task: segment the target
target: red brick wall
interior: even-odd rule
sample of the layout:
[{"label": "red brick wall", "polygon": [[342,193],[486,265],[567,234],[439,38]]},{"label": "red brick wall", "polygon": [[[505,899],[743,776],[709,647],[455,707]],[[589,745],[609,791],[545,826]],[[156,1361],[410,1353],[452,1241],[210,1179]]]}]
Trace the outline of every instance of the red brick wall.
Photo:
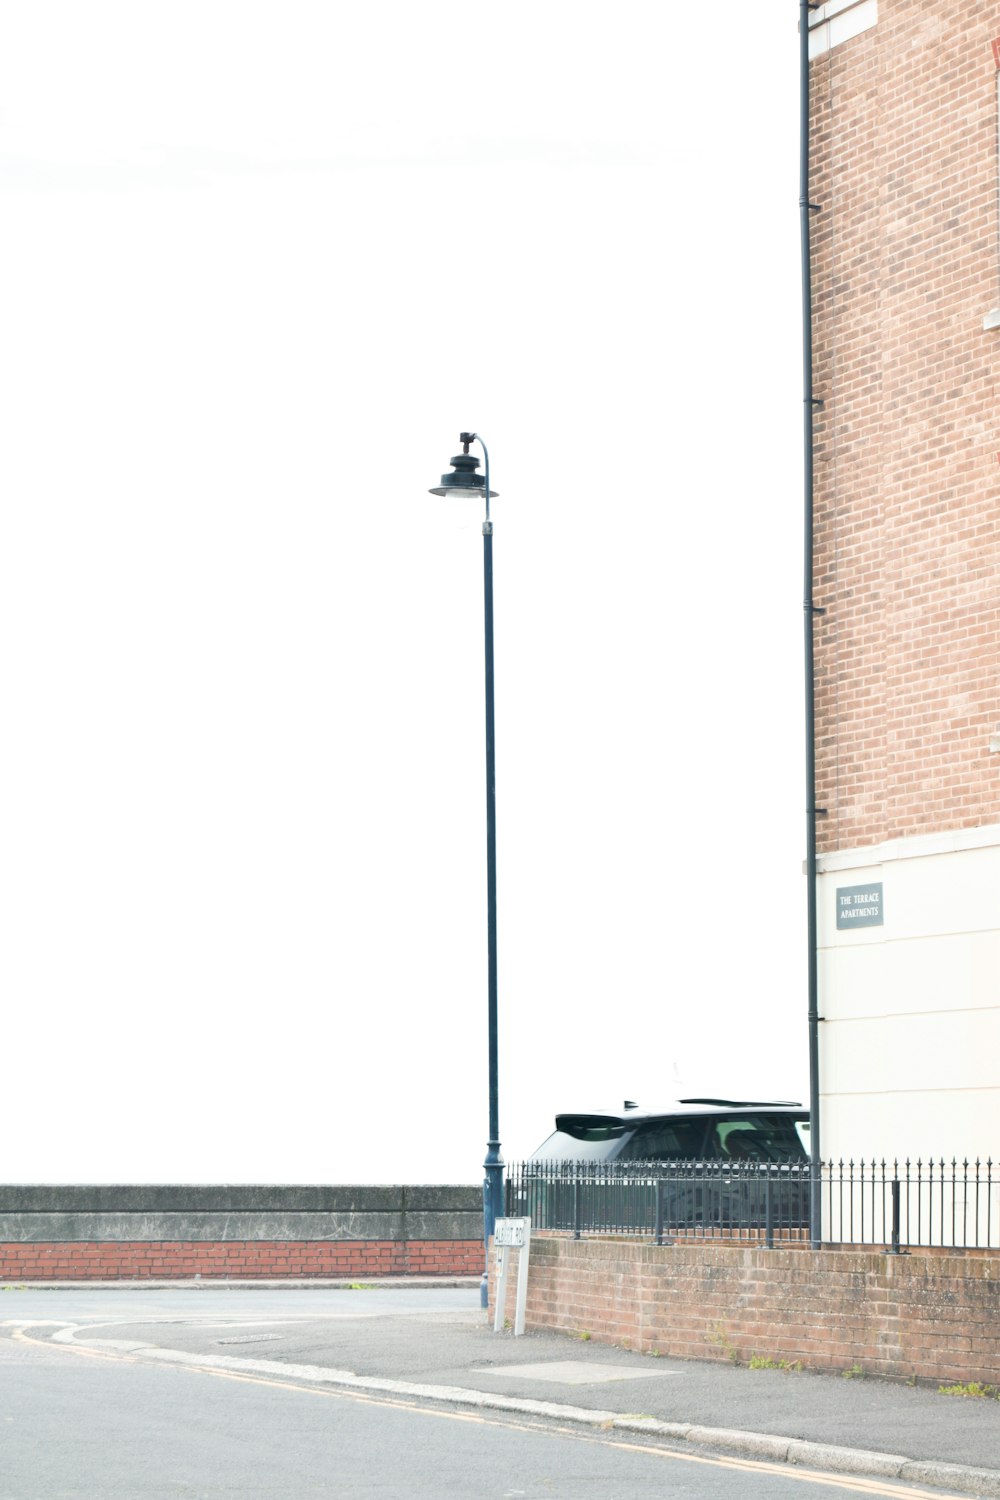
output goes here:
[{"label": "red brick wall", "polygon": [[153,1241],[0,1243],[0,1281],[208,1278],[286,1278],[412,1275],[480,1275],[484,1264],[482,1241]]},{"label": "red brick wall", "polygon": [[877,25],[819,57],[812,66],[811,199],[822,207],[812,218],[815,394],[824,400],[815,433],[815,601],[828,612],[816,621],[817,800],[830,814],[818,824],[820,850],[846,849],[904,836],[1000,821],[1000,756],[988,750],[1000,718],[1000,525],[1000,330],[983,331],[983,317],[1000,306],[996,75],[1000,60],[1000,0],[879,0]]},{"label": "red brick wall", "polygon": [[[618,1241],[576,1241],[536,1235],[532,1238],[526,1319],[527,1329],[557,1329],[644,1351],[686,1358],[748,1362],[753,1355],[819,1370],[847,1370],[858,1364],[867,1375],[1000,1384],[1000,1255],[924,1252],[896,1257],[872,1250],[811,1250],[806,1247],[767,1250],[729,1244],[654,1246]],[[508,1277],[508,1317],[513,1321],[516,1274]]]}]

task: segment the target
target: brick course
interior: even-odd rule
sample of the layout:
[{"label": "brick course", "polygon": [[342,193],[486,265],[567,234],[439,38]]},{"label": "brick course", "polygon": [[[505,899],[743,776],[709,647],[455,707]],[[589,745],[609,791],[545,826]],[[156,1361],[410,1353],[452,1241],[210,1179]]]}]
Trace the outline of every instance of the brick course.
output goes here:
[{"label": "brick course", "polygon": [[[536,1233],[532,1238],[526,1328],[588,1334],[598,1340],[676,1357],[747,1362],[755,1354],[817,1370],[843,1371],[858,1365],[869,1375],[933,1381],[1000,1383],[1000,1256],[994,1253],[927,1251],[897,1257],[869,1249],[811,1250],[804,1245],[772,1250],[722,1243],[662,1246],[607,1240],[568,1240]],[[516,1274],[509,1275],[506,1315],[513,1320]]]},{"label": "brick course", "polygon": [[816,395],[826,402],[815,424],[815,601],[827,610],[816,629],[817,802],[829,810],[817,827],[820,852],[869,845],[893,838],[1000,821],[1000,757],[987,748],[1000,720],[1000,463],[1000,330],[983,331],[983,315],[1000,306],[1000,231],[998,227],[997,73],[1000,2],[969,5],[967,0],[880,0],[877,25],[818,58],[812,65],[811,199],[823,207],[813,218],[814,372]]},{"label": "brick course", "polygon": [[483,1244],[478,1240],[397,1241],[134,1241],[110,1242],[25,1242],[0,1244],[0,1280],[7,1281],[209,1278],[291,1278],[413,1275],[480,1275],[483,1267]]}]

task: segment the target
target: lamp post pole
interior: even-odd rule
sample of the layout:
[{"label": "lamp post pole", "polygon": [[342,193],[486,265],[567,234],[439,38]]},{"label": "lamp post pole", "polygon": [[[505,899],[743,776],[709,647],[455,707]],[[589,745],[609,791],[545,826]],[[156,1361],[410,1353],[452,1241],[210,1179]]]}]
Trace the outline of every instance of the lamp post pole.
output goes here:
[{"label": "lamp post pole", "polygon": [[[442,476],[441,485],[430,492],[441,495],[463,492],[485,496],[485,516],[483,526],[486,763],[488,1018],[489,1131],[483,1189],[484,1225],[484,1249],[487,1255],[496,1220],[503,1214],[503,1162],[500,1150],[498,1095],[498,1070],[496,884],[495,742],[492,520],[490,516],[490,499],[496,496],[490,489],[488,449],[477,433],[463,432],[460,436],[464,452],[452,459],[454,473]],[[472,441],[480,443],[484,458],[484,476],[477,475],[478,460],[468,452]],[[487,1306],[488,1258],[481,1287],[482,1306]]]},{"label": "lamp post pole", "polygon": [[486,768],[488,1001],[489,1134],[485,1161],[484,1200],[484,1238],[487,1248],[497,1218],[502,1216],[503,1164],[500,1152],[498,1105],[497,948],[496,911],[495,717],[494,710],[493,573],[493,524],[489,517],[489,460],[485,457],[486,518],[483,523]]}]

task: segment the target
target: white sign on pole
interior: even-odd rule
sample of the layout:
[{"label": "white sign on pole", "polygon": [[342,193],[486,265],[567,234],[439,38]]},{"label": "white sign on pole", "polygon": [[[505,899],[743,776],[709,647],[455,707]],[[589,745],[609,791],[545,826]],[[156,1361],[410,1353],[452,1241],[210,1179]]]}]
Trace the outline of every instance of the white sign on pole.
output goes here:
[{"label": "white sign on pole", "polygon": [[525,1225],[530,1225],[530,1221],[518,1218],[498,1219],[495,1224],[494,1244],[498,1247],[514,1247],[521,1248],[525,1242]]},{"label": "white sign on pole", "polygon": [[496,1264],[494,1332],[503,1331],[508,1266],[511,1250],[518,1249],[518,1272],[514,1329],[514,1336],[521,1336],[524,1332],[530,1247],[531,1220],[527,1218],[498,1219],[495,1224],[494,1237]]}]

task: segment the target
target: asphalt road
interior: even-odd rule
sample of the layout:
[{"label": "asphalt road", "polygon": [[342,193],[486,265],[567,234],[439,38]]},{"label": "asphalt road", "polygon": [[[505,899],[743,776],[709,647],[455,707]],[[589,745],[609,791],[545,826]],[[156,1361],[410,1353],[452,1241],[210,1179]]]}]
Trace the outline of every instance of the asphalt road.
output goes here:
[{"label": "asphalt road", "polygon": [[[560,1334],[532,1334],[522,1339],[494,1335],[483,1319],[476,1287],[415,1286],[404,1282],[376,1288],[259,1286],[202,1282],[160,1287],[62,1285],[51,1289],[0,1289],[0,1325],[12,1319],[84,1324],[97,1337],[146,1341],[201,1355],[258,1357],[283,1364],[331,1365],[367,1376],[449,1386],[654,1415],[668,1421],[754,1431],[817,1442],[905,1455],[912,1459],[978,1466],[996,1471],[1000,1496],[1000,1401],[964,1399],[876,1380],[737,1367],[725,1362],[658,1359]],[[558,1384],[544,1365],[585,1360],[591,1379]],[[259,1326],[244,1330],[253,1343],[226,1345],[221,1340],[240,1337],[240,1330],[213,1326],[227,1320],[257,1320]],[[608,1381],[609,1367],[630,1371],[629,1381]]]},{"label": "asphalt road", "polygon": [[[52,1341],[49,1327],[5,1328],[0,1343],[0,1500],[212,1500],[216,1497],[377,1497],[381,1500],[445,1500],[450,1497],[514,1500],[682,1500],[782,1500],[867,1495],[912,1500],[944,1492],[862,1478],[839,1478],[707,1453],[682,1453],[636,1438],[568,1429],[560,1424],[346,1391],[318,1388],[289,1375],[263,1375],[195,1365],[161,1365],[115,1346]],[[281,1307],[260,1306],[239,1314],[227,1298],[212,1332],[217,1345],[262,1332],[260,1318],[281,1313]],[[182,1320],[187,1314],[174,1302],[170,1314]],[[199,1323],[213,1315],[202,1300]]]}]

